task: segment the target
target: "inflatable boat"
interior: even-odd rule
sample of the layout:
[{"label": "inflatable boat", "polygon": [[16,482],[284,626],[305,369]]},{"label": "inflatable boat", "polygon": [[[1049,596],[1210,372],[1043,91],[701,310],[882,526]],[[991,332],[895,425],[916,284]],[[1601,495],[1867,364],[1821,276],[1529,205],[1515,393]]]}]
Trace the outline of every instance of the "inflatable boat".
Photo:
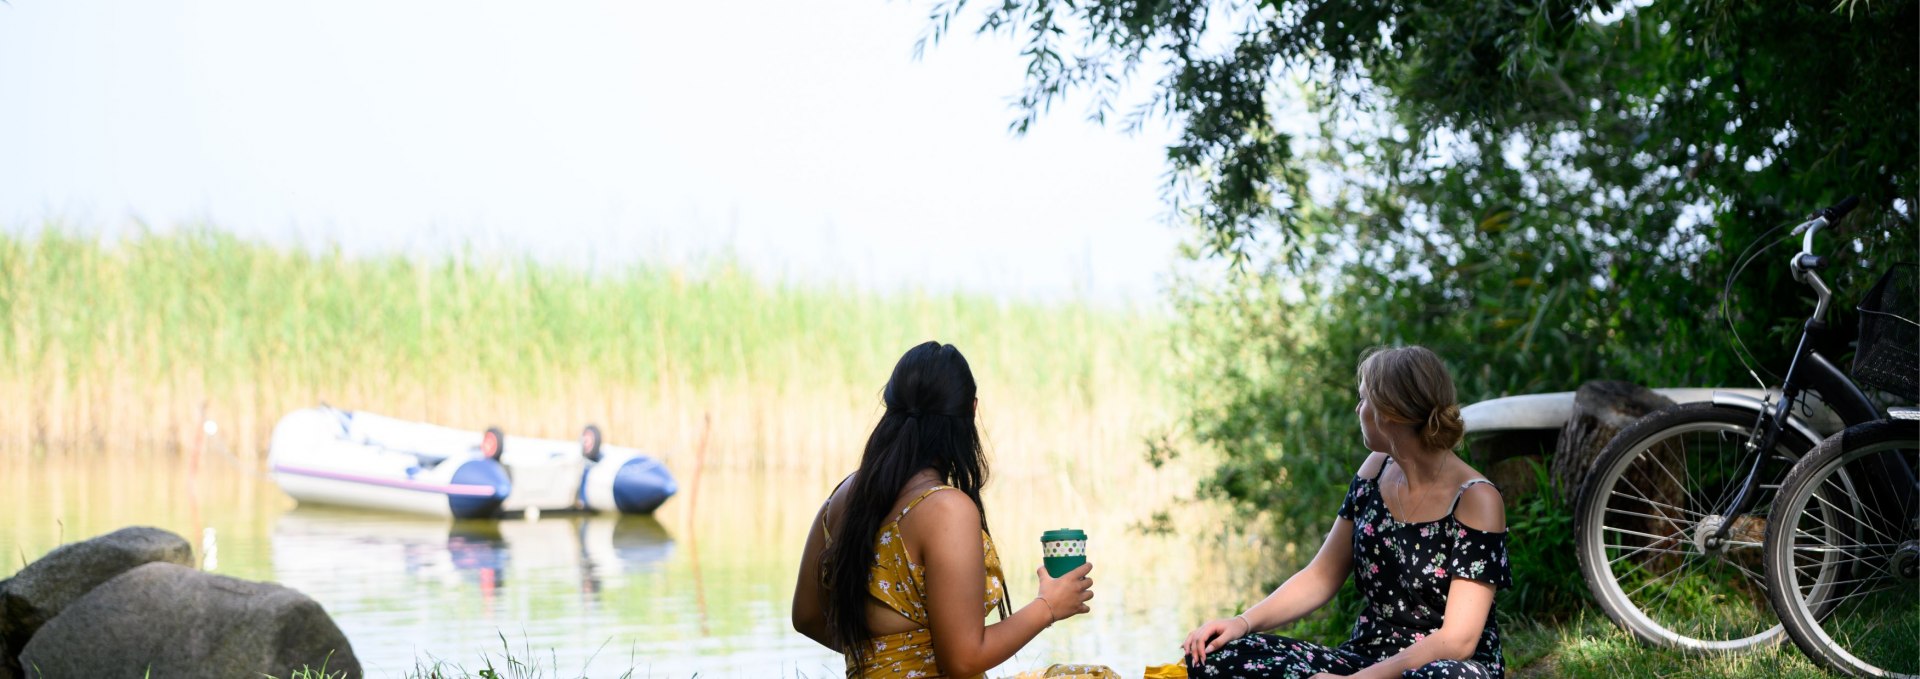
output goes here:
[{"label": "inflatable boat", "polygon": [[291,412],[276,425],[270,442],[269,471],[282,490],[301,503],[342,506],[423,515],[482,519],[506,512],[585,511],[643,514],[652,512],[677,491],[677,484],[661,462],[634,449],[603,445],[598,428],[587,426],[579,442],[504,436],[498,429],[476,432],[327,407]]}]

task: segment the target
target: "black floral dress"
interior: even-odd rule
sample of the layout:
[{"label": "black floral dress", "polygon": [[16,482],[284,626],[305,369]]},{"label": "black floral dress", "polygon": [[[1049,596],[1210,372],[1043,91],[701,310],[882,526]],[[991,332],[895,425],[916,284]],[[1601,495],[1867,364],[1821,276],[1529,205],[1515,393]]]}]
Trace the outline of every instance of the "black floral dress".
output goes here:
[{"label": "black floral dress", "polygon": [[[1342,676],[1354,673],[1400,652],[1441,627],[1451,578],[1468,578],[1501,588],[1512,585],[1504,532],[1486,532],[1467,526],[1455,518],[1460,493],[1485,479],[1477,479],[1461,486],[1446,517],[1431,522],[1407,523],[1393,518],[1382,498],[1376,478],[1354,478],[1338,516],[1353,521],[1352,547],[1354,572],[1364,604],[1349,640],[1334,648],[1271,634],[1249,634],[1207,655],[1205,663],[1190,663],[1190,676],[1304,679],[1322,671]],[[1402,673],[1406,679],[1502,679],[1505,671],[1494,610],[1490,610],[1476,649],[1469,660],[1442,660]]]}]

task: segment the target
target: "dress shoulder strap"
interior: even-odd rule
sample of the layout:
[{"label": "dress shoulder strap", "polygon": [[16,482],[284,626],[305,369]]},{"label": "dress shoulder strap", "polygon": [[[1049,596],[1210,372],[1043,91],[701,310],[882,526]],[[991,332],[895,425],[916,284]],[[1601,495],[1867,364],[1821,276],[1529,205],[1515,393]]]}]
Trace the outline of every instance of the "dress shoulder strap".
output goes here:
[{"label": "dress shoulder strap", "polygon": [[1457,491],[1450,507],[1448,515],[1451,516],[1457,509],[1458,503],[1463,496],[1467,489],[1479,484],[1496,485],[1489,480],[1484,478],[1475,478],[1461,485]]},{"label": "dress shoulder strap", "polygon": [[899,515],[896,519],[902,518],[925,499],[933,493],[943,490],[954,489],[950,486],[942,485],[936,485],[924,491],[912,500],[900,511]]}]

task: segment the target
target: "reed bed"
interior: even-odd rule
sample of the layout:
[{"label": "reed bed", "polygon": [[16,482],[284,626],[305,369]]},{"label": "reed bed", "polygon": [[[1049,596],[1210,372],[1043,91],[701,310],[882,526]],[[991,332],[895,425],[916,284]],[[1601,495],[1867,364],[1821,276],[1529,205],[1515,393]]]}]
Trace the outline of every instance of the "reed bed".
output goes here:
[{"label": "reed bed", "polygon": [[1040,452],[1050,468],[1079,467],[1093,452],[1143,448],[1140,438],[1173,422],[1165,319],[1151,312],[1096,309],[1088,304],[1015,302],[978,295],[913,291],[879,294],[836,285],[806,285],[760,280],[725,259],[696,266],[635,265],[597,270],[461,251],[435,257],[359,256],[278,248],[204,228],[107,239],[50,227],[33,232],[0,234],[0,403],[0,456],[87,454],[217,456],[258,465],[276,419],[290,410],[321,403],[476,429],[496,424],[513,434],[571,439],[586,422],[600,423],[610,441],[668,452],[699,450],[708,464],[822,470],[851,468],[878,411],[878,392],[899,354],[916,342],[935,338],[961,346],[981,383],[982,418],[995,444]]}]

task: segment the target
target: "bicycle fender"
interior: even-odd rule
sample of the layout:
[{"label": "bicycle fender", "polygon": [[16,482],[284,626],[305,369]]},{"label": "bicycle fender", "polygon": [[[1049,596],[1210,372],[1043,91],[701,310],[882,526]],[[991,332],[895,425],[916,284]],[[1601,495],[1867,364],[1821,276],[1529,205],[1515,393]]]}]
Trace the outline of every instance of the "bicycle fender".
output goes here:
[{"label": "bicycle fender", "polygon": [[[1760,399],[1738,393],[1722,391],[1715,391],[1712,395],[1712,402],[1716,405],[1732,407],[1750,411],[1757,416],[1766,410],[1767,404]],[[1816,444],[1825,439],[1800,418],[1788,413],[1787,426],[1802,434],[1807,441]]]}]

